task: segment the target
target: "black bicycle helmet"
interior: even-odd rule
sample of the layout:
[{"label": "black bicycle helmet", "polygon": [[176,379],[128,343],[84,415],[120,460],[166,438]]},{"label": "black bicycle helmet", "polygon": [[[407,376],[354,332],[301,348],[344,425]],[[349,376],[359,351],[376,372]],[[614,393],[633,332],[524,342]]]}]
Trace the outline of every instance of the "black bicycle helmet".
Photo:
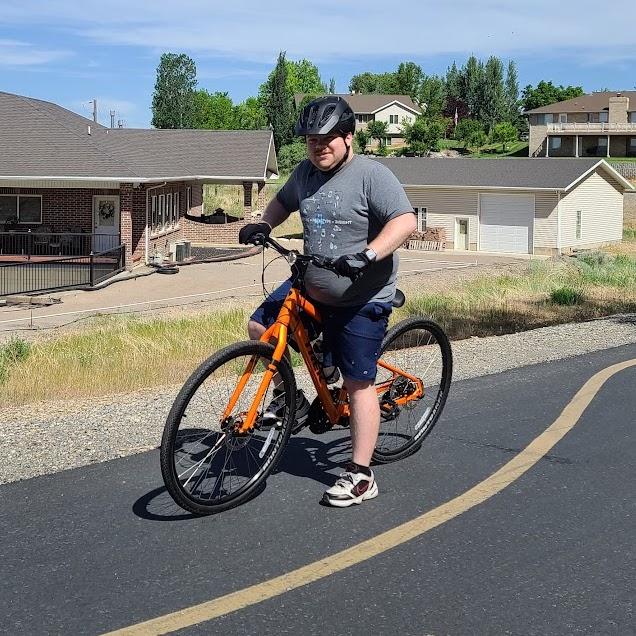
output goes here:
[{"label": "black bicycle helmet", "polygon": [[308,103],[303,109],[295,127],[296,136],[319,135],[325,135],[333,133],[338,133],[344,135],[355,132],[355,114],[349,105],[342,97],[330,95],[317,98]]}]

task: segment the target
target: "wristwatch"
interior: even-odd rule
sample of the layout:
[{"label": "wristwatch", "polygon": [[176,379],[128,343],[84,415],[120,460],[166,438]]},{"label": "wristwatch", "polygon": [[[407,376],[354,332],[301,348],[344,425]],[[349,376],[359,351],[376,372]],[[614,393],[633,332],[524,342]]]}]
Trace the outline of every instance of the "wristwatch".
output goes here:
[{"label": "wristwatch", "polygon": [[364,252],[362,252],[367,259],[369,263],[371,263],[375,262],[377,258],[377,254],[372,248],[368,247],[367,248],[362,251]]}]

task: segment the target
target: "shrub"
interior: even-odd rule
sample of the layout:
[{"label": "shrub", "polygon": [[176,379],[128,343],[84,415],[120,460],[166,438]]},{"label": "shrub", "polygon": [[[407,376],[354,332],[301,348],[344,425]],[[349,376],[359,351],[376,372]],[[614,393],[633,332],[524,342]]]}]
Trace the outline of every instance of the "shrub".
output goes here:
[{"label": "shrub", "polygon": [[550,300],[555,304],[569,306],[580,304],[584,298],[583,292],[572,287],[565,286],[553,290],[550,295]]},{"label": "shrub", "polygon": [[278,153],[278,161],[279,171],[284,174],[287,174],[293,171],[298,164],[307,157],[305,141],[297,140],[290,144],[284,145],[281,147]]},{"label": "shrub", "polygon": [[0,384],[3,384],[8,378],[11,367],[17,363],[27,359],[30,353],[31,349],[30,343],[24,340],[16,338],[12,338],[7,344],[0,346]]}]

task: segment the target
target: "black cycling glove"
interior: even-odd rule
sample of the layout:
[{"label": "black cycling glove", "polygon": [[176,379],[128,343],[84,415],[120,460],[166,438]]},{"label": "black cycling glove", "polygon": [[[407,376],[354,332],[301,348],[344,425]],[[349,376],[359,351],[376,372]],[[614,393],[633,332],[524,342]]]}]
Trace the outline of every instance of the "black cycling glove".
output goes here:
[{"label": "black cycling glove", "polygon": [[371,261],[363,251],[358,253],[341,256],[334,261],[332,265],[337,274],[355,280],[370,266]]},{"label": "black cycling glove", "polygon": [[242,244],[247,244],[253,242],[253,238],[258,234],[261,234],[268,238],[272,229],[268,223],[264,222],[258,223],[249,223],[239,230],[239,242]]}]

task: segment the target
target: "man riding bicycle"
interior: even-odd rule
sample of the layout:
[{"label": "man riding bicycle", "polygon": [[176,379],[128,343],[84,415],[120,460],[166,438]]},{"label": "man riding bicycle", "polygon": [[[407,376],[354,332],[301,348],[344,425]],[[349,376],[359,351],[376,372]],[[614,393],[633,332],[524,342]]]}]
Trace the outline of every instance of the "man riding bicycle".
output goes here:
[{"label": "man riding bicycle", "polygon": [[[257,234],[267,235],[294,211],[300,211],[304,232],[304,253],[320,255],[334,260],[335,272],[309,265],[305,278],[306,294],[319,307],[323,323],[323,347],[325,363],[329,360],[340,369],[349,398],[352,458],[334,485],[325,492],[323,502],[339,507],[346,507],[377,496],[378,489],[370,463],[377,440],[380,421],[380,409],[374,383],[381,344],[386,332],[393,299],[395,295],[398,257],[395,251],[416,228],[416,217],[403,188],[391,171],[377,161],[354,154],[352,147],[355,119],[353,111],[342,97],[326,96],[310,101],[302,111],[295,128],[296,135],[305,137],[308,157],[298,165],[288,180],[264,211],[261,222],[248,224],[240,230],[240,243],[250,243]],[[292,282],[287,280],[252,315],[248,324],[249,337],[257,340],[274,321]],[[306,415],[309,405],[301,391],[297,400],[299,413]]]}]

